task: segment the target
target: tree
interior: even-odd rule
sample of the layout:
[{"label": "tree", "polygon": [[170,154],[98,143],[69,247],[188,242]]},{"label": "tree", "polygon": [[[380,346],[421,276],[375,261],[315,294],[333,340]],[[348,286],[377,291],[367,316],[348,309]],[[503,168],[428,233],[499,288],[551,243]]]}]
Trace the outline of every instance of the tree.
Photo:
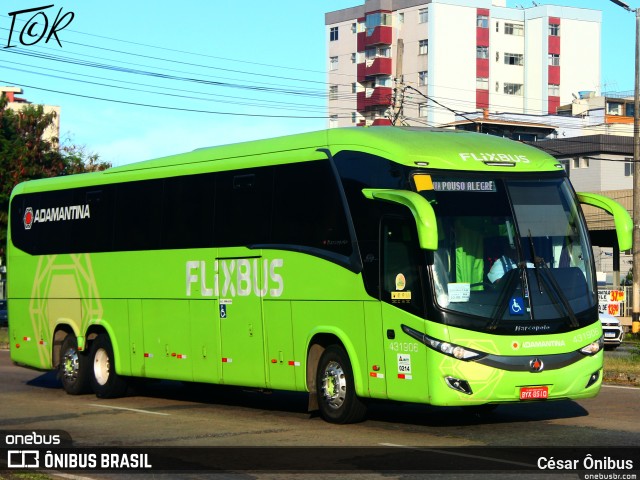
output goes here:
[{"label": "tree", "polygon": [[3,256],[1,247],[6,244],[9,201],[12,189],[19,183],[28,180],[103,170],[112,166],[107,162],[101,162],[97,154],[87,154],[84,148],[73,145],[59,146],[59,138],[45,136],[45,131],[54,123],[56,112],[45,113],[42,105],[27,105],[15,111],[7,107],[8,101],[4,93],[0,98],[0,261]]}]

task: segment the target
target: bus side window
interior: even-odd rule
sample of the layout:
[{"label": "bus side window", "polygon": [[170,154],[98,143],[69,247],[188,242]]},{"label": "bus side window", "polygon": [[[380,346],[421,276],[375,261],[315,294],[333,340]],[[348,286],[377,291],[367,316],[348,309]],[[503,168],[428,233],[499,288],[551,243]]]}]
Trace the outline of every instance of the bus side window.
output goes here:
[{"label": "bus side window", "polygon": [[416,229],[412,219],[397,217],[383,217],[381,231],[382,273],[382,300],[395,306],[419,315],[423,314],[424,306],[422,293],[423,289],[420,266],[424,262],[418,245]]},{"label": "bus side window", "polygon": [[270,235],[270,222],[273,199],[273,172],[270,168],[251,169],[245,173],[230,171],[216,174],[215,224],[214,239],[215,245],[220,247],[233,246],[244,246],[268,243]]}]

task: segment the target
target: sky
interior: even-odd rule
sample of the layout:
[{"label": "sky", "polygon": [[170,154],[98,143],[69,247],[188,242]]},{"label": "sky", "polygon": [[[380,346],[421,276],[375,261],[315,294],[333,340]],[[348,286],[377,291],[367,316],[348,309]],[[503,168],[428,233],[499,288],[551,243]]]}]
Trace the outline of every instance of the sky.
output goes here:
[{"label": "sky", "polygon": [[[22,97],[33,103],[61,106],[60,133],[62,142],[85,146],[88,153],[95,153],[115,166],[192,150],[197,148],[323,129],[327,127],[327,60],[324,13],[363,4],[363,0],[328,0],[318,1],[280,0],[276,2],[191,0],[181,2],[114,0],[108,2],[59,0],[54,3],[37,0],[4,0],[0,5],[0,85],[23,87]],[[602,54],[601,91],[633,91],[634,83],[635,15],[607,0],[536,0],[536,4],[550,4],[602,10]],[[532,7],[532,0],[507,0],[508,7]],[[53,5],[45,9],[11,15],[9,13]],[[627,0],[631,8],[640,8],[640,0]],[[56,36],[48,36],[56,24]],[[22,35],[23,29],[35,36]]]}]

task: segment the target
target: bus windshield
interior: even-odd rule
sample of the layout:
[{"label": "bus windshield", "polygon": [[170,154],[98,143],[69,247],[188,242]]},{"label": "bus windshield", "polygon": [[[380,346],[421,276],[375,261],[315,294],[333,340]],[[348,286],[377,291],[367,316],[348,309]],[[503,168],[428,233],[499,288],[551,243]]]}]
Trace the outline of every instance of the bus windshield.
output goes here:
[{"label": "bus windshield", "polygon": [[434,253],[433,285],[436,304],[443,309],[473,316],[493,330],[505,322],[533,322],[559,320],[574,328],[578,327],[578,317],[593,309],[596,303],[591,265],[591,251],[585,227],[568,180],[560,177],[512,180],[508,178],[440,177],[433,175],[430,187],[419,192],[433,204],[438,224],[438,250]]}]

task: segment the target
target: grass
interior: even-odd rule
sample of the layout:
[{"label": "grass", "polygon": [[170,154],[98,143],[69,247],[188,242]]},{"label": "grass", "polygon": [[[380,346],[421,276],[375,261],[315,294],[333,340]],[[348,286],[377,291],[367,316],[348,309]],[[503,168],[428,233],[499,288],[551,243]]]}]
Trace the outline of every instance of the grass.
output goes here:
[{"label": "grass", "polygon": [[629,384],[640,386],[640,347],[639,336],[636,334],[627,334],[624,339],[624,343],[632,346],[631,355],[625,358],[616,357],[605,355],[604,368],[604,380],[611,382]]}]

